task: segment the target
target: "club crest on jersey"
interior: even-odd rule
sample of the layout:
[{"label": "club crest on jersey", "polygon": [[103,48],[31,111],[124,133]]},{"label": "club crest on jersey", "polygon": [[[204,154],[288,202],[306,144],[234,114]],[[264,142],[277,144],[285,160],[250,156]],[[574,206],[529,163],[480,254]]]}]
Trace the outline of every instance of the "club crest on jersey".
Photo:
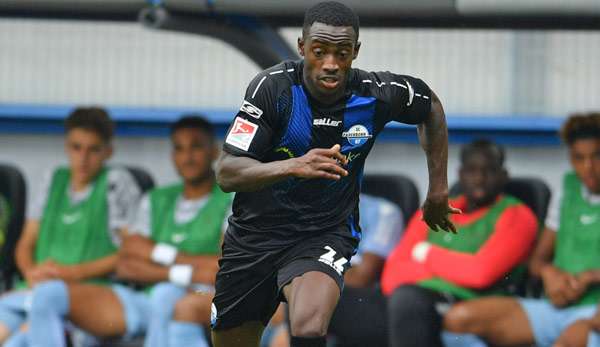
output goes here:
[{"label": "club crest on jersey", "polygon": [[366,127],[362,125],[358,124],[353,126],[347,131],[342,133],[342,137],[347,139],[351,145],[358,146],[362,145],[368,141],[372,136]]},{"label": "club crest on jersey", "polygon": [[331,118],[321,118],[319,119],[314,119],[313,121],[313,125],[320,126],[328,126],[335,127],[339,126],[342,122],[341,120],[339,121],[332,120]]},{"label": "club crest on jersey", "polygon": [[245,100],[244,101],[241,107],[240,106],[240,111],[245,113],[252,117],[259,119],[263,113],[263,111],[259,108],[249,102]]},{"label": "club crest on jersey", "polygon": [[225,141],[227,143],[242,150],[246,151],[248,150],[253,139],[256,134],[258,129],[258,125],[250,122],[240,117],[236,117],[233,125]]}]

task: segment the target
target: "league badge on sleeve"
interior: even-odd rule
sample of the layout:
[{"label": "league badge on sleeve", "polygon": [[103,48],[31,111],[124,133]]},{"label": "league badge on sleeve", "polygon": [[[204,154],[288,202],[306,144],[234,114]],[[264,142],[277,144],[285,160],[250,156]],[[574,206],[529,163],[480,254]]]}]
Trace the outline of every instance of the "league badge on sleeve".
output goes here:
[{"label": "league badge on sleeve", "polygon": [[258,125],[250,122],[239,117],[236,117],[233,125],[225,141],[227,143],[235,147],[246,151],[248,150],[253,139],[256,134],[258,129]]}]

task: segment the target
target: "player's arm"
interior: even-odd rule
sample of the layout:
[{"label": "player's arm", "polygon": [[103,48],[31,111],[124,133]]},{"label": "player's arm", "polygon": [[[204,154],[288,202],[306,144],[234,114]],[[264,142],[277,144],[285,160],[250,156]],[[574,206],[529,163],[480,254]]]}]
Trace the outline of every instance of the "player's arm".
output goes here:
[{"label": "player's arm", "polygon": [[451,207],[448,203],[447,165],[448,151],[448,134],[444,110],[440,101],[435,93],[431,90],[431,109],[425,119],[418,126],[419,139],[422,147],[426,155],[429,179],[428,192],[423,208],[423,219],[433,230],[437,230],[438,227],[447,231],[456,232],[456,228],[448,218],[448,213],[460,213],[460,210]]},{"label": "player's arm", "polygon": [[257,191],[284,179],[291,177],[306,178],[321,178],[337,180],[349,173],[341,166],[348,164],[345,156],[341,154],[339,145],[335,145],[328,149],[317,148],[313,149],[301,157],[264,163],[250,157],[236,156],[223,152],[218,161],[216,173],[218,185],[226,192],[240,192]]},{"label": "player's arm", "polygon": [[535,238],[538,225],[535,216],[531,210],[523,205],[518,205],[505,210],[496,222],[493,233],[477,252],[473,253],[461,252],[430,244],[426,242],[416,245],[412,252],[413,259],[424,264],[437,276],[458,285],[476,289],[483,289],[489,287],[505,275],[515,266],[524,260],[529,253]]},{"label": "player's arm", "polygon": [[184,286],[193,283],[198,283],[213,284],[218,270],[218,256],[188,256],[187,263],[175,263],[170,266],[159,264],[136,257],[126,257],[120,256],[117,268],[117,277],[141,283],[155,283],[165,281],[170,281]]},{"label": "player's arm", "polygon": [[448,218],[448,213],[460,213],[460,211],[449,206],[448,199],[447,167],[448,147],[448,134],[445,115],[442,105],[438,97],[422,80],[410,76],[398,75],[388,72],[378,72],[370,74],[370,80],[376,79],[379,83],[370,83],[373,92],[390,105],[390,116],[389,120],[393,120],[409,124],[416,124],[418,129],[419,141],[426,155],[429,179],[429,183],[427,195],[423,208],[423,219],[432,230],[442,229],[448,231],[456,232],[455,228]]},{"label": "player's arm", "polygon": [[116,267],[118,257],[116,253],[91,261],[73,265],[65,265],[53,264],[55,269],[55,277],[67,281],[84,281],[88,279],[103,277],[113,272]]},{"label": "player's arm", "polygon": [[40,273],[33,271],[36,267],[34,256],[35,248],[38,236],[39,224],[38,220],[31,220],[31,219],[26,222],[20,237],[17,243],[15,251],[15,260],[18,268],[25,278],[29,285],[31,285],[43,279]]},{"label": "player's arm", "polygon": [[[213,283],[215,275],[218,270],[218,256],[210,255],[191,255],[178,251],[174,246],[158,243],[156,243],[146,236],[138,234],[129,234],[124,237],[117,266],[117,276],[121,278],[145,283],[159,281],[166,281],[171,279],[170,276],[174,276],[170,272],[173,267],[180,266],[173,272],[185,272],[191,274],[190,280],[194,282],[205,283]],[[143,273],[139,272],[143,269]]]},{"label": "player's arm", "polygon": [[554,247],[556,240],[556,232],[546,226],[543,231],[532,254],[529,264],[529,273],[536,277],[541,278],[544,268],[553,267],[552,261],[554,252]]},{"label": "player's arm", "polygon": [[194,283],[214,284],[216,274],[218,270],[218,256],[192,256],[180,254],[177,258],[183,257],[184,262],[178,262],[168,266],[137,257],[130,257],[120,256],[117,267],[117,276],[120,278],[140,283],[155,283],[169,281],[184,286]]},{"label": "player's arm", "polygon": [[126,257],[120,256],[117,265],[117,277],[128,280],[141,283],[155,283],[168,280],[168,268],[162,265],[155,264],[135,257]]},{"label": "player's arm", "polygon": [[541,279],[544,287],[544,291],[548,298],[555,306],[560,307],[564,306],[580,297],[585,291],[590,283],[585,279],[585,283],[581,282],[572,274],[564,271],[555,266],[552,262],[556,237],[556,232],[547,226],[540,237],[529,264],[529,270],[532,275]]}]

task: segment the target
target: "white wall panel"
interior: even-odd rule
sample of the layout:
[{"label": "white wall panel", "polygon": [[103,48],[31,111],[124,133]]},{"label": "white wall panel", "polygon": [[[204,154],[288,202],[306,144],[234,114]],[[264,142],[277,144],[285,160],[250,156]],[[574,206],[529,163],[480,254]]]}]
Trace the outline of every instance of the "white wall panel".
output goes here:
[{"label": "white wall panel", "polygon": [[[236,108],[250,79],[259,71],[258,67],[235,49],[219,41],[201,36],[149,30],[132,23],[0,19],[0,102],[50,104],[78,103],[162,107]],[[546,114],[562,116],[575,110],[600,109],[600,98],[596,97],[600,82],[600,32],[585,32],[469,30],[363,29],[361,33],[362,49],[355,66],[370,70],[387,70],[422,77],[440,96],[448,113],[485,115],[510,114]],[[286,28],[281,31],[290,44],[295,45],[300,28]]]},{"label": "white wall panel", "polygon": [[236,50],[220,41],[204,37],[149,30],[135,24],[121,23],[102,23],[19,20],[0,20],[0,102],[41,103],[55,104],[68,103],[93,103],[117,105],[172,106],[232,107],[239,104],[247,83],[259,71],[256,65]]}]

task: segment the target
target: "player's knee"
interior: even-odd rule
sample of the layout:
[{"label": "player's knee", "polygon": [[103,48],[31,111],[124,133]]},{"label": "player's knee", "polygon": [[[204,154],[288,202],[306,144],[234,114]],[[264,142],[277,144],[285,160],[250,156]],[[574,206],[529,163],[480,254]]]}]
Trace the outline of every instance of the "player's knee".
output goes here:
[{"label": "player's knee", "polygon": [[476,333],[473,330],[473,320],[474,316],[473,312],[469,308],[467,304],[459,303],[452,306],[450,310],[445,314],[443,322],[445,330],[456,333]]},{"label": "player's knee", "polygon": [[191,300],[190,296],[186,296],[177,301],[174,308],[173,319],[179,321],[194,322],[196,314],[194,314],[195,308],[196,310],[195,303]]},{"label": "player's knee", "polygon": [[187,295],[178,301],[175,305],[175,309],[173,315],[174,320],[190,322],[201,324],[208,324],[210,320],[211,302],[210,298],[197,295]]},{"label": "player's knee", "polygon": [[328,322],[323,313],[316,310],[305,309],[300,312],[291,313],[291,332],[293,336],[302,337],[314,337],[325,336],[327,332]]},{"label": "player's knee", "polygon": [[36,312],[51,311],[61,314],[66,314],[69,306],[69,297],[67,285],[62,280],[52,280],[37,285],[33,290],[31,308],[31,314],[35,314]]},{"label": "player's knee", "polygon": [[586,347],[588,344],[588,338],[591,327],[588,322],[584,320],[580,320],[573,324],[568,328],[562,332],[561,336],[560,336],[552,347]]}]

